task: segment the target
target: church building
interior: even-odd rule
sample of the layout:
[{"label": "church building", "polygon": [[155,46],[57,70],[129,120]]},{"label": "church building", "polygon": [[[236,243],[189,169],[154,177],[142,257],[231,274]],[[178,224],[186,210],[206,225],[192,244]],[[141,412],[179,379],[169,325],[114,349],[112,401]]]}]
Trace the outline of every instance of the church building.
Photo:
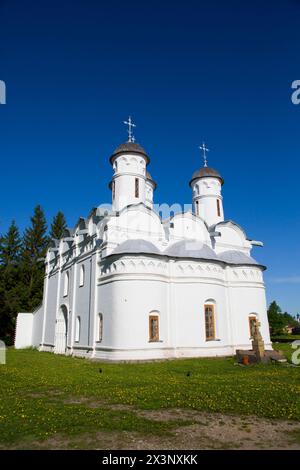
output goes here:
[{"label": "church building", "polygon": [[42,305],[33,313],[19,313],[17,318],[15,348],[36,347],[41,351],[114,361],[233,355],[237,349],[251,349],[251,339],[254,325],[259,320],[266,349],[271,349],[263,274],[265,268],[250,255],[254,245],[262,246],[261,242],[249,239],[242,227],[232,220],[225,218],[222,194],[223,179],[220,173],[207,165],[207,148],[203,143],[204,166],[193,173],[189,183],[191,190],[191,209],[163,217],[153,204],[156,185],[148,170],[150,158],[146,151],[134,141],[132,133],[133,122],[129,118],[129,139],[111,154],[112,178],[109,184],[112,198],[112,209],[93,208],[86,218],[80,217],[74,227],[66,230],[62,239],[51,241],[45,260],[44,292]]}]

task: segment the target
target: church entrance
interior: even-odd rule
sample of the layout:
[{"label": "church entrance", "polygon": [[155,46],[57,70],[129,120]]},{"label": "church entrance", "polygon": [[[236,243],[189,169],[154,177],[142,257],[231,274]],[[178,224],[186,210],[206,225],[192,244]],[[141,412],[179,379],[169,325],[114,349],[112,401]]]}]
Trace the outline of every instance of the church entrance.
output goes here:
[{"label": "church entrance", "polygon": [[54,353],[59,354],[64,354],[66,353],[67,345],[67,332],[68,328],[67,321],[68,314],[67,307],[64,305],[60,307],[57,317],[56,321],[55,336],[55,342]]}]

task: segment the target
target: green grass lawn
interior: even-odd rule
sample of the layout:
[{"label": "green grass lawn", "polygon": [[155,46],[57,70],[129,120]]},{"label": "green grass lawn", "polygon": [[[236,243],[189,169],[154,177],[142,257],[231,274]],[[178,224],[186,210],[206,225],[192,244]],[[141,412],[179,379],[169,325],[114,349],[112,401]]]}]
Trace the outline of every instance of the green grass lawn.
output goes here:
[{"label": "green grass lawn", "polygon": [[[8,349],[7,365],[0,365],[0,445],[41,440],[60,434],[75,435],[96,430],[107,431],[132,431],[157,435],[171,431],[175,426],[188,424],[183,422],[151,420],[135,413],[135,409],[150,410],[168,408],[179,408],[238,415],[255,415],[261,417],[295,420],[300,420],[300,369],[283,365],[257,365],[246,367],[235,365],[234,358],[198,359],[178,360],[138,364],[108,364],[38,352],[31,350],[21,350]],[[278,345],[280,349],[289,347],[287,345]]]},{"label": "green grass lawn", "polygon": [[291,343],[273,343],[273,347],[274,349],[282,352],[285,356],[290,363],[291,361],[291,357],[295,350],[291,348]]}]

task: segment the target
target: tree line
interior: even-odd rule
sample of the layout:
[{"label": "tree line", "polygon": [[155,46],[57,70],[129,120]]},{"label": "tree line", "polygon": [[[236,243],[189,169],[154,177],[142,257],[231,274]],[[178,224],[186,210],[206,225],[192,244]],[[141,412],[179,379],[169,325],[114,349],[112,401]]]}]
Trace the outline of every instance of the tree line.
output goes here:
[{"label": "tree line", "polygon": [[283,312],[281,308],[276,301],[272,301],[268,309],[268,318],[271,336],[281,335],[287,332],[286,330],[288,326],[295,328],[300,328],[300,322],[299,324],[300,316],[298,313],[296,316],[296,318],[286,312]]},{"label": "tree line", "polygon": [[64,231],[67,225],[64,214],[60,211],[55,215],[51,224],[49,233],[45,215],[43,210],[40,205],[37,205],[31,218],[29,226],[25,229],[23,234],[21,234],[15,220],[12,221],[6,234],[0,236],[0,339],[4,341],[8,345],[13,344],[14,338],[16,317],[19,312],[32,312],[41,304],[43,295],[44,273],[44,260],[49,243],[52,238],[59,239],[63,236]]}]

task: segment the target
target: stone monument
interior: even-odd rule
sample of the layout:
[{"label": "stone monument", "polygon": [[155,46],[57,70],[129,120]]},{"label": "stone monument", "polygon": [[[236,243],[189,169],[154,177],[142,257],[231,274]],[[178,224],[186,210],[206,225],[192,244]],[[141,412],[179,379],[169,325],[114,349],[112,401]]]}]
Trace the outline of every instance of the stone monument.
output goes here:
[{"label": "stone monument", "polygon": [[265,346],[260,330],[261,322],[256,321],[251,329],[252,339],[252,350],[236,350],[236,357],[239,364],[247,365],[257,363],[267,363],[271,361],[280,362],[288,362],[281,351],[271,350],[265,350]]},{"label": "stone monument", "polygon": [[265,351],[264,342],[261,335],[260,330],[261,323],[257,321],[256,321],[254,325],[253,332],[252,343],[252,347],[256,357],[257,362],[264,362],[265,355]]}]

